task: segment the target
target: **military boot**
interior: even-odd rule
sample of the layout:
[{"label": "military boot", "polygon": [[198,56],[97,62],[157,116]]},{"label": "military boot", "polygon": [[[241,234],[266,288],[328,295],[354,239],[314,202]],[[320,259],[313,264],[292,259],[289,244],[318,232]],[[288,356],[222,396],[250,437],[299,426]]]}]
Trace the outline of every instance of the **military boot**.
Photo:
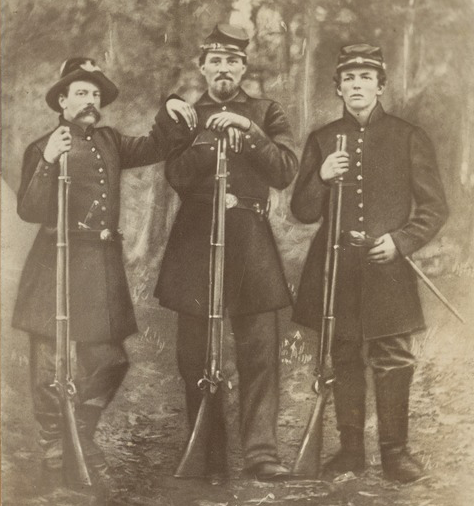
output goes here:
[{"label": "military boot", "polygon": [[405,483],[415,481],[424,476],[422,465],[410,454],[407,447],[408,437],[409,391],[413,373],[413,367],[406,367],[391,370],[375,377],[376,396],[382,468],[385,478],[392,481],[399,481]]},{"label": "military boot", "polygon": [[334,472],[343,473],[351,471],[353,472],[362,471],[365,469],[365,459],[364,436],[363,430],[353,427],[347,426],[345,427],[340,427],[340,433],[341,449],[325,464],[325,470],[329,472]]}]

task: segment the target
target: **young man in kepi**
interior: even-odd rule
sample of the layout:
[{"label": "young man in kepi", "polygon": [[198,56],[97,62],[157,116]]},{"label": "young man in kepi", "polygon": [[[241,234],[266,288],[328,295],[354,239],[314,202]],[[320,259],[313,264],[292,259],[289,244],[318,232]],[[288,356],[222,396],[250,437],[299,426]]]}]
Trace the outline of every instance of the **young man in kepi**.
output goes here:
[{"label": "young man in kepi", "polygon": [[[240,389],[241,431],[245,472],[262,480],[283,479],[289,471],[279,463],[276,435],[279,391],[279,347],[277,310],[291,304],[291,299],[266,212],[270,188],[283,189],[289,185],[298,169],[292,133],[282,107],[272,100],[251,98],[240,86],[246,68],[248,36],[242,27],[219,24],[205,41],[199,63],[208,88],[195,105],[198,117],[197,132],[191,132],[183,125],[176,125],[175,132],[170,134],[173,145],[166,164],[167,179],[180,196],[182,202],[168,241],[155,294],[162,305],[178,313],[178,365],[186,387],[186,398],[190,427],[194,425],[202,397],[197,384],[202,377],[206,359],[209,300],[209,268],[211,223],[216,161],[216,146],[194,142],[197,136],[209,129],[228,134],[231,147],[227,154],[227,175],[224,289],[224,302],[235,336]],[[225,427],[220,405],[215,412],[213,427],[217,427],[209,442],[207,463],[201,474],[213,481],[222,481],[227,473]]]},{"label": "young man in kepi", "polygon": [[[368,364],[374,373],[380,449],[384,475],[387,479],[408,482],[416,480],[423,475],[422,465],[407,451],[409,391],[415,364],[411,349],[412,333],[425,327],[415,274],[404,258],[422,247],[435,236],[447,219],[448,210],[432,144],[422,129],[385,112],[379,100],[385,90],[386,74],[381,49],[365,44],[342,47],[338,60],[335,79],[337,93],[344,102],[343,118],[310,133],[305,147],[291,205],[295,217],[305,223],[316,222],[322,215],[325,219],[310,248],[302,275],[294,317],[296,322],[318,330],[321,324],[323,293],[323,269],[327,234],[328,198],[331,185],[338,178],[343,178],[341,227],[342,237],[337,278],[335,311],[336,327],[332,352],[335,377],[334,391],[337,425],[340,432],[341,450],[328,464],[328,468],[340,472],[359,471],[365,468],[364,438],[366,385],[364,371]],[[335,151],[337,134],[347,135],[347,151]],[[353,236],[364,239],[365,247],[355,245]],[[375,238],[375,244],[369,245],[370,238]]]},{"label": "young man in kepi", "polygon": [[[55,483],[62,465],[63,448],[61,434],[62,419],[56,390],[52,385],[55,377],[56,317],[56,268],[59,159],[62,153],[68,153],[69,197],[69,250],[70,334],[76,346],[78,372],[75,381],[77,391],[76,418],[85,459],[93,479],[99,480],[105,475],[106,465],[103,454],[93,439],[101,414],[115,395],[129,366],[123,340],[138,331],[122,259],[121,235],[118,226],[120,207],[120,174],[123,169],[155,163],[163,159],[168,145],[165,125],[171,122],[166,114],[147,137],[132,137],[123,135],[113,128],[97,126],[101,109],[117,99],[118,90],[91,58],[76,57],[66,60],[60,69],[60,78],[46,94],[46,103],[59,115],[59,126],[28,146],[24,156],[18,200],[18,213],[23,220],[42,225],[27,259],[22,275],[12,325],[30,334],[32,392],[35,418],[40,423],[40,443],[44,451],[43,470]],[[169,99],[166,106],[169,115],[177,120],[176,114],[183,116],[190,127],[195,125],[195,113],[191,106],[178,99]]]}]

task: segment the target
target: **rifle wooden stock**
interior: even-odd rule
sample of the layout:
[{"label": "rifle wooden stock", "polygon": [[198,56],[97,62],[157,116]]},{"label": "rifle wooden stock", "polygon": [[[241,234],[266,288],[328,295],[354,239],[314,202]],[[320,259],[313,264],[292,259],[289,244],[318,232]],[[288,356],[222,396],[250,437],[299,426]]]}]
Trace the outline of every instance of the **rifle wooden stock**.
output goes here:
[{"label": "rifle wooden stock", "polygon": [[321,470],[320,458],[323,440],[323,420],[325,407],[332,388],[328,385],[324,385],[317,395],[316,404],[307,425],[303,439],[296,459],[293,467],[292,474],[296,477],[303,477],[311,479],[316,479],[319,477]]},{"label": "rifle wooden stock", "polygon": [[74,398],[76,390],[70,374],[69,297],[69,254],[68,231],[68,194],[69,178],[67,172],[67,156],[64,152],[60,159],[60,172],[58,180],[57,251],[56,307],[56,369],[54,385],[57,389],[63,420],[63,450],[62,463],[65,482],[68,486],[77,487],[88,487],[92,485],[85,461],[78,433],[77,425],[74,413]]},{"label": "rifle wooden stock", "polygon": [[81,487],[91,487],[91,481],[80,442],[74,411],[74,406],[69,394],[66,394],[64,399],[61,400],[61,409],[64,421],[63,436],[63,466],[64,478],[67,485],[74,488]]},{"label": "rifle wooden stock", "polygon": [[[316,404],[306,428],[292,472],[293,476],[313,479],[318,478],[321,471],[321,453],[323,442],[323,420],[325,407],[331,391],[331,385],[334,380],[332,366],[331,350],[335,331],[335,323],[334,308],[337,278],[341,228],[342,194],[342,177],[332,185],[330,192],[328,220],[328,233],[323,278],[324,287],[323,296],[323,316],[321,324],[321,337],[317,367],[317,379],[315,383],[315,390],[317,394]],[[347,139],[345,135],[337,135],[336,151],[345,151]]]},{"label": "rifle wooden stock", "polygon": [[211,414],[212,410],[211,406],[213,394],[206,388],[200,407],[193,430],[187,444],[184,454],[178,467],[174,475],[177,478],[197,478],[203,476],[203,468],[205,466],[211,433],[212,419]]}]

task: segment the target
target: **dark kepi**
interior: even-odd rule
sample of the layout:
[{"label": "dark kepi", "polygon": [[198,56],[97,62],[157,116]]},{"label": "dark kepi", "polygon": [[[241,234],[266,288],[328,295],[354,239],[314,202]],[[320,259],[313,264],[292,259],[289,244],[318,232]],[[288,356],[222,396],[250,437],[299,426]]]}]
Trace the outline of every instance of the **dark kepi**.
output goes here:
[{"label": "dark kepi", "polygon": [[228,53],[243,57],[246,57],[245,49],[249,43],[249,37],[245,29],[237,25],[225,24],[217,24],[209,36],[205,40],[203,45],[201,45],[201,50],[204,52],[210,51]]},{"label": "dark kepi", "polygon": [[386,66],[384,62],[382,52],[380,48],[366,44],[356,44],[342,47],[339,54],[336,70],[339,71],[351,67],[371,67],[385,71]]}]

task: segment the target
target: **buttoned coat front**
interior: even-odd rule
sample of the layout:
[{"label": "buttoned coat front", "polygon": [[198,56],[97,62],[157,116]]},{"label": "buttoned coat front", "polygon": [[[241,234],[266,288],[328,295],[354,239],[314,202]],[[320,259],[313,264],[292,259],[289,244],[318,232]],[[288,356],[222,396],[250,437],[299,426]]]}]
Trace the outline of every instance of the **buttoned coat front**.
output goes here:
[{"label": "buttoned coat front", "polygon": [[[340,249],[335,306],[336,336],[344,338],[358,338],[361,334],[367,339],[382,337],[411,332],[424,327],[424,321],[417,289],[416,275],[404,258],[426,244],[438,231],[446,220],[448,211],[432,145],[423,130],[399,118],[385,113],[379,102],[372,113],[366,126],[362,127],[346,110],[342,118],[310,134],[307,141],[291,204],[294,215],[304,223],[316,222],[323,215],[323,223],[310,248],[301,278],[294,315],[294,321],[318,330],[321,326],[323,295],[323,273],[327,233],[328,201],[330,186],[322,182],[319,174],[321,166],[328,155],[336,151],[336,134],[347,134],[347,149],[350,160],[349,170],[344,176],[341,225],[342,245]],[[377,237],[390,232],[399,254],[395,261],[385,264],[369,263],[366,258],[368,249],[351,246],[344,241],[345,233],[352,230],[364,232],[369,236]]]},{"label": "buttoned coat front", "polygon": [[[61,118],[59,123],[69,127],[72,138],[72,148],[68,155],[68,173],[70,177],[69,200],[70,256],[70,311],[71,339],[84,342],[97,342],[123,339],[137,331],[137,327],[123,264],[121,240],[117,235],[113,241],[101,241],[98,234],[81,234],[79,221],[92,231],[117,230],[120,210],[120,176],[123,169],[155,163],[164,158],[164,132],[156,124],[149,136],[139,137],[126,136],[109,127],[83,129]],[[24,267],[13,317],[13,326],[35,335],[54,338],[56,334],[56,248],[57,195],[59,164],[48,164],[42,156],[51,132],[27,147],[24,157],[21,183],[18,195],[18,213],[25,221],[42,224]]]},{"label": "buttoned coat front", "polygon": [[[155,294],[163,306],[179,312],[200,316],[208,316],[209,266],[212,200],[217,159],[216,144],[200,144],[196,139],[204,130],[207,119],[213,114],[225,110],[245,116],[251,120],[251,128],[244,134],[243,151],[237,154],[228,149],[228,165],[227,192],[238,198],[262,203],[263,208],[269,196],[269,187],[282,189],[290,184],[297,170],[297,163],[290,127],[281,106],[271,100],[251,98],[241,89],[233,100],[220,104],[211,99],[207,91],[195,105],[198,116],[198,132],[191,133],[182,125],[177,125],[169,135],[173,145],[166,164],[166,176],[171,185],[179,194],[182,202],[172,229],[165,253]],[[224,282],[225,303],[231,316],[266,312],[290,305],[291,299],[272,232],[267,218],[251,209],[235,207],[226,211],[225,269]]]}]

